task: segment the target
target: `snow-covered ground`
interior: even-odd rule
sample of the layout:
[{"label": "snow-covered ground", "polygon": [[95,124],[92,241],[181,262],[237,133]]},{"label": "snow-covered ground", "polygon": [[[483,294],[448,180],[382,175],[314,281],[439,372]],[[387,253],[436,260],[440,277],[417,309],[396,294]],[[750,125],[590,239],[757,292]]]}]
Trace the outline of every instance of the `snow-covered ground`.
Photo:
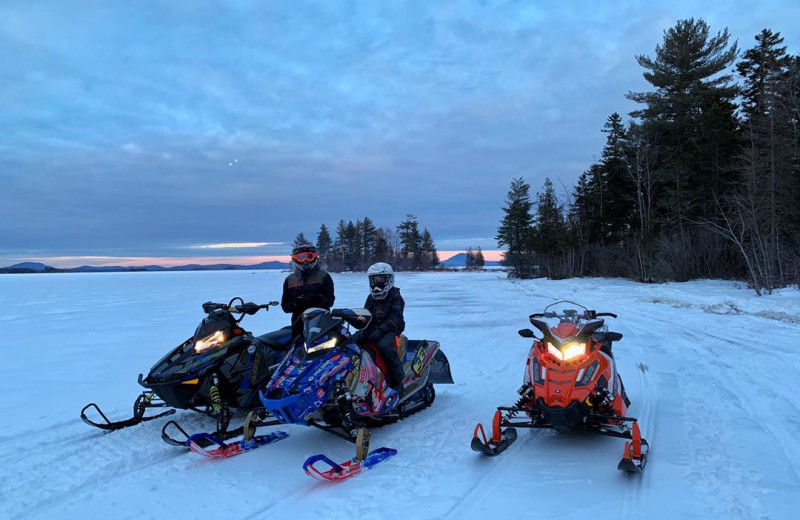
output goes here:
[{"label": "snow-covered ground", "polygon": [[[163,443],[158,435],[164,419],[107,434],[89,428],[77,418],[82,405],[96,400],[114,419],[127,416],[140,389],[135,380],[170,348],[190,335],[202,316],[201,302],[238,296],[261,302],[279,298],[284,272],[209,272],[18,275],[0,276],[0,336],[3,342],[0,369],[0,518],[220,518],[390,518],[602,518],[800,519],[800,292],[789,289],[760,299],[733,283],[710,281],[662,285],[642,285],[620,280],[508,281],[501,272],[400,274],[397,279],[407,303],[408,336],[439,340],[451,363],[456,385],[440,386],[434,406],[397,424],[373,431],[373,446],[397,447],[400,454],[357,478],[337,485],[313,481],[301,471],[303,459],[320,451],[342,461],[352,456],[352,446],[318,430],[287,425],[288,440],[228,460],[212,461]],[[570,299],[596,309],[620,314],[610,325],[626,336],[615,348],[619,369],[653,451],[644,475],[627,475],[616,470],[623,443],[613,438],[561,435],[547,431],[520,431],[520,439],[502,455],[490,459],[470,451],[469,444],[475,422],[488,423],[496,406],[514,402],[529,344],[515,332],[528,326],[527,315],[558,299]],[[368,287],[364,274],[335,275],[338,306],[361,306]],[[246,328],[259,334],[285,325],[287,316],[275,310],[245,319]],[[209,420],[181,411],[176,418],[198,430],[213,428]]]}]

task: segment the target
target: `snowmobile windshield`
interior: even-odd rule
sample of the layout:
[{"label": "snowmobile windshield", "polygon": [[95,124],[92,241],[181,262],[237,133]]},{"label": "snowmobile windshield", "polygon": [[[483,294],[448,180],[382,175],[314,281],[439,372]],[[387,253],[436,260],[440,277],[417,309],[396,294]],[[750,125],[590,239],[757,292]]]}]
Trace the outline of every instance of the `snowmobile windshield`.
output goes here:
[{"label": "snowmobile windshield", "polygon": [[342,318],[331,316],[329,311],[321,309],[309,309],[304,313],[303,317],[305,324],[303,349],[304,357],[320,355],[326,351],[337,347],[341,342],[341,335],[338,333],[342,323]]},{"label": "snowmobile windshield", "polygon": [[195,352],[200,353],[219,346],[232,337],[231,331],[236,324],[235,320],[229,312],[222,310],[217,310],[206,316],[196,330],[193,337],[192,342]]},{"label": "snowmobile windshield", "polygon": [[318,341],[324,336],[328,335],[332,331],[337,331],[342,322],[341,318],[331,316],[329,311],[322,309],[313,308],[305,311],[303,315],[304,325],[304,338],[307,344],[312,344]]}]

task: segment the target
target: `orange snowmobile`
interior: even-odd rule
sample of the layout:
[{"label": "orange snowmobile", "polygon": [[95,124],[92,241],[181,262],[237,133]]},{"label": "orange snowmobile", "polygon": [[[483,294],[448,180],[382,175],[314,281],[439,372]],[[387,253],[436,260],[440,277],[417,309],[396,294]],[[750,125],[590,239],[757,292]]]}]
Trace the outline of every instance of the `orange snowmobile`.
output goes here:
[{"label": "orange snowmobile", "polygon": [[[583,431],[627,439],[618,469],[633,472],[644,471],[649,445],[642,437],[636,418],[625,416],[630,403],[617,370],[611,345],[622,338],[622,334],[609,331],[602,317],[618,317],[612,313],[599,313],[572,302],[562,301],[550,305],[541,313],[532,314],[529,318],[532,325],[542,333],[542,338],[536,338],[531,329],[520,329],[519,335],[526,338],[535,338],[526,362],[523,386],[518,390],[520,397],[513,407],[498,407],[493,419],[491,437],[487,438],[481,423],[476,426],[471,446],[473,450],[489,455],[496,455],[507,449],[517,438],[516,428],[551,428],[561,433]],[[583,310],[565,309],[557,312],[548,310],[559,304],[569,304],[579,307]],[[528,418],[516,418],[518,414],[524,414]]]}]

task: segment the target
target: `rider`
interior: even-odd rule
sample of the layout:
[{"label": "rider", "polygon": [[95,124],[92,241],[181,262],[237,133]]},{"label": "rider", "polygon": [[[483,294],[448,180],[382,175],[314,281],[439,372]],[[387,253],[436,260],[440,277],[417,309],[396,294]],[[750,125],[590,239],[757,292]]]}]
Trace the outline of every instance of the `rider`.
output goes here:
[{"label": "rider", "polygon": [[369,280],[370,292],[364,306],[372,315],[372,319],[366,328],[355,333],[352,340],[357,344],[368,343],[375,344],[386,362],[387,368],[387,385],[402,395],[403,391],[404,368],[396,350],[397,336],[404,331],[405,325],[403,314],[404,310],[404,301],[398,288],[394,286],[394,275],[392,267],[388,263],[379,262],[370,266],[367,272]]},{"label": "rider", "polygon": [[329,310],[335,301],[334,284],[330,275],[321,267],[316,248],[310,244],[303,244],[293,249],[291,258],[294,271],[284,280],[281,305],[284,312],[291,313],[292,337],[294,341],[302,335],[303,328],[302,317],[303,312],[310,308],[322,308]]}]

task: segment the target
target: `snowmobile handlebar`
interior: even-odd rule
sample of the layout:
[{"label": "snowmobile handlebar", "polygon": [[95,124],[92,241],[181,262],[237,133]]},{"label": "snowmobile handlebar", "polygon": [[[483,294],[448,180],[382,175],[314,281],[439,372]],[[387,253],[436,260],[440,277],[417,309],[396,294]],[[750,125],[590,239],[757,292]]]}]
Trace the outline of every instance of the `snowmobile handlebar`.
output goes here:
[{"label": "snowmobile handlebar", "polygon": [[[602,317],[606,316],[608,317],[617,318],[617,315],[615,313],[607,312],[603,312],[599,313],[593,310],[589,310],[587,309],[584,313],[582,317],[586,319],[594,319],[598,317]],[[561,317],[564,315],[551,311],[547,312],[530,314],[529,318],[554,318]]]},{"label": "snowmobile handlebar", "polygon": [[234,313],[239,313],[252,315],[263,309],[267,309],[272,306],[276,306],[280,303],[276,301],[271,301],[265,304],[260,305],[252,302],[243,303],[239,305],[232,305],[232,301],[228,304],[216,303],[209,301],[202,305],[204,312],[208,313],[222,309]]}]

